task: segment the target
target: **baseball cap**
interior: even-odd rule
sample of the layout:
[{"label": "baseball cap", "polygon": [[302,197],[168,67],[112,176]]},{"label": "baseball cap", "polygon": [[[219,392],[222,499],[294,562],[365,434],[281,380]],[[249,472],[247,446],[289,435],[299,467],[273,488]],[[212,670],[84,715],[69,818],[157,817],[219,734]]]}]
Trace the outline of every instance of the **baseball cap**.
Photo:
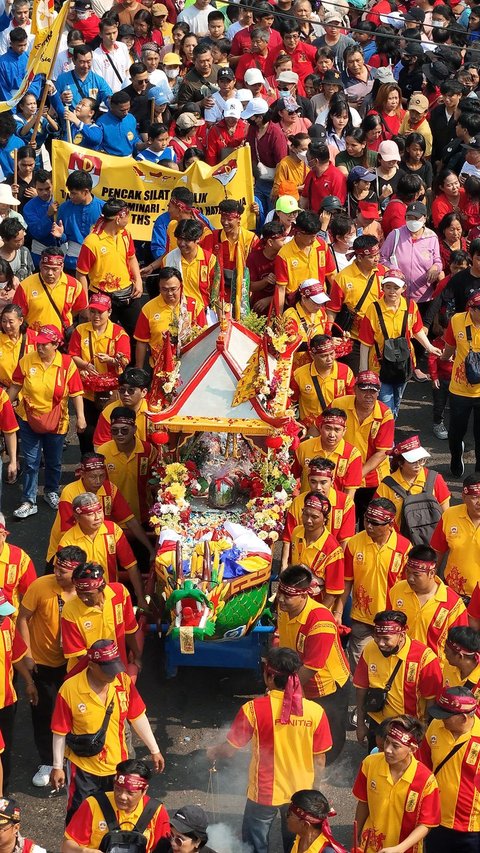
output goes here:
[{"label": "baseball cap", "polygon": [[323,21],[324,24],[334,23],[335,22],[340,25],[342,21],[342,16],[340,12],[334,9],[328,9],[325,13]]},{"label": "baseball cap", "polygon": [[422,447],[419,435],[414,435],[396,444],[392,452],[394,456],[402,456],[407,462],[411,463],[431,457],[426,449]]},{"label": "baseball cap", "polygon": [[228,67],[223,67],[218,70],[217,77],[217,82],[222,79],[226,80],[230,80],[230,81],[235,79],[235,75],[232,69]]},{"label": "baseball cap", "polygon": [[377,374],[372,371],[367,370],[359,372],[355,384],[358,387],[363,390],[379,390],[381,386],[380,380]]},{"label": "baseball cap", "polygon": [[167,93],[159,86],[151,86],[153,87],[147,91],[147,97],[149,101],[154,100],[156,106],[160,106],[169,103],[169,99]]},{"label": "baseball cap", "polygon": [[0,204],[8,204],[9,206],[16,207],[20,204],[20,201],[14,197],[10,187],[3,183],[0,186]]},{"label": "baseball cap", "polygon": [[478,135],[469,143],[465,143],[461,146],[469,150],[480,150],[480,135]]},{"label": "baseball cap", "polygon": [[395,29],[399,29],[403,28],[404,24],[404,18],[401,12],[396,11],[392,11],[384,15],[380,15],[380,21],[384,24],[391,26]]},{"label": "baseball cap", "polygon": [[37,334],[36,343],[39,344],[55,343],[59,344],[63,342],[63,334],[56,326],[52,325],[43,325]]},{"label": "baseball cap", "polygon": [[320,210],[331,212],[338,211],[342,210],[342,204],[339,198],[333,195],[330,195],[325,197],[322,201],[320,206]]},{"label": "baseball cap", "polygon": [[75,0],[75,9],[87,11],[92,10],[92,3],[88,0]]},{"label": "baseball cap", "polygon": [[168,11],[167,7],[163,4],[160,3],[156,3],[152,5],[151,10],[152,15],[155,16],[168,15]]},{"label": "baseball cap", "polygon": [[242,114],[242,118],[247,119],[257,115],[262,115],[266,114],[269,108],[267,102],[262,98],[253,98],[247,105],[245,109]]},{"label": "baseball cap", "polygon": [[344,88],[341,76],[338,71],[332,69],[326,71],[321,82],[329,84],[334,84],[340,86]]},{"label": "baseball cap", "polygon": [[416,218],[427,217],[427,209],[425,205],[421,202],[412,202],[407,206],[406,215],[412,215]]},{"label": "baseball cap", "polygon": [[95,642],[87,651],[87,656],[89,660],[101,666],[103,671],[108,675],[115,675],[126,670],[120,656],[116,641],[102,639]]},{"label": "baseball cap", "polygon": [[396,161],[400,162],[401,158],[397,143],[391,140],[387,140],[381,142],[378,149],[378,153],[386,162]]},{"label": "baseball cap", "polygon": [[440,83],[444,82],[450,78],[450,70],[444,62],[440,61],[435,61],[422,66],[422,72],[428,81],[438,86]]},{"label": "baseball cap", "polygon": [[[135,37],[135,31],[133,27],[129,24],[120,24],[118,28],[118,38],[124,38],[128,36]],[[141,49],[145,48],[144,44]],[[158,47],[158,45],[155,46]]]},{"label": "baseball cap", "polygon": [[244,77],[244,81],[247,86],[258,84],[260,83],[266,87],[267,85],[264,77],[260,69],[256,68],[248,68],[245,72]]},{"label": "baseball cap", "polygon": [[289,195],[282,195],[278,197],[275,205],[275,209],[277,212],[281,212],[285,214],[289,214],[300,211],[300,208],[298,202],[293,196]]},{"label": "baseball cap", "polygon": [[364,200],[358,202],[358,208],[362,214],[365,218],[374,219],[378,219],[380,215],[379,208],[377,203]]},{"label": "baseball cap", "polygon": [[182,130],[189,130],[195,127],[204,125],[204,121],[196,116],[192,113],[187,112],[180,115],[176,120],[176,126]]},{"label": "baseball cap", "polygon": [[296,100],[292,97],[283,97],[278,100],[277,105],[279,111],[284,109],[288,111],[286,112],[292,113],[296,112],[301,109],[299,105]]},{"label": "baseball cap", "polygon": [[242,112],[243,108],[241,102],[234,98],[232,98],[225,101],[225,105],[223,110],[223,114],[224,118],[229,118],[240,119]]},{"label": "baseball cap", "polygon": [[417,92],[412,95],[408,104],[408,110],[413,109],[421,113],[426,112],[429,108],[429,103],[427,97],[420,93]]},{"label": "baseball cap", "polygon": [[251,90],[243,88],[244,89],[237,89],[235,93],[236,99],[243,103],[243,102],[247,103],[251,101],[253,97]]},{"label": "baseball cap", "polygon": [[192,834],[202,840],[208,840],[207,830],[208,824],[207,816],[202,807],[195,805],[186,805],[178,810],[170,819],[170,823],[175,829],[183,834]]},{"label": "baseball cap", "polygon": [[165,54],[162,60],[162,65],[173,66],[180,66],[182,63],[181,59],[176,53],[170,52]]},{"label": "baseball cap", "polygon": [[0,616],[8,616],[14,613],[16,609],[7,598],[2,588],[0,588]]},{"label": "baseball cap", "polygon": [[421,8],[415,7],[409,10],[405,13],[403,17],[406,22],[413,22],[424,23],[425,19],[425,13]]},{"label": "baseball cap", "polygon": [[405,287],[406,283],[406,279],[404,274],[400,269],[391,268],[386,271],[382,281],[382,286],[386,283],[393,283],[400,287]]},{"label": "baseball cap", "polygon": [[356,166],[349,172],[350,179],[352,182],[360,180],[371,182],[376,179],[376,173],[362,166]]},{"label": "baseball cap", "polygon": [[381,84],[392,83],[396,83],[391,67],[382,67],[377,69],[372,69],[375,73],[375,80],[378,80]]},{"label": "baseball cap", "polygon": [[106,311],[111,309],[112,305],[110,297],[106,294],[98,292],[93,294],[89,302],[87,307],[95,309],[102,311]]},{"label": "baseball cap", "polygon": [[478,703],[473,693],[466,688],[458,686],[444,689],[439,694],[435,703],[428,708],[428,714],[435,719],[445,719],[454,715],[465,714],[469,714],[477,709]]},{"label": "baseball cap", "polygon": [[424,55],[424,51],[420,43],[410,41],[405,47],[402,51],[402,55],[406,55],[409,57],[419,57]]},{"label": "baseball cap", "polygon": [[313,304],[321,305],[331,300],[330,299],[326,292],[322,283],[318,279],[307,279],[300,283],[299,288],[299,292],[315,303]]},{"label": "baseball cap", "polygon": [[299,80],[298,74],[292,71],[283,71],[276,77],[276,81],[281,83],[281,82],[293,84],[297,84]]},{"label": "baseball cap", "polygon": [[0,826],[3,827],[10,823],[19,823],[21,814],[19,805],[14,799],[10,798],[11,799],[2,798],[0,801]]}]

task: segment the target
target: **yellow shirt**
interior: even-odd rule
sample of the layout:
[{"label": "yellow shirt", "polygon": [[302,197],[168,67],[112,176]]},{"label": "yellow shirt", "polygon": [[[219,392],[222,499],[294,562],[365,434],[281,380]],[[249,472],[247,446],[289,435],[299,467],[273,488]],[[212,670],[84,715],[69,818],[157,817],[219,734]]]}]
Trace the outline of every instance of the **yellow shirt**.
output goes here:
[{"label": "yellow shirt", "polygon": [[163,258],[162,266],[166,267],[171,266],[181,270],[183,285],[183,293],[186,298],[193,298],[197,304],[207,307],[212,304],[216,297],[214,285],[215,273],[219,272],[218,263],[213,253],[206,253],[202,247],[198,246],[195,258],[191,261],[187,261],[181,254],[178,248],[169,253]]},{"label": "yellow shirt", "polygon": [[[326,846],[330,846],[328,840],[322,831],[319,835],[310,845],[303,853],[322,853],[322,852]],[[296,836],[292,849],[291,853],[299,853],[300,845],[300,836]]]},{"label": "yellow shirt", "polygon": [[424,137],[426,145],[425,157],[430,157],[432,152],[433,136],[428,122],[425,118],[417,127],[412,127],[410,123],[410,112],[407,110],[400,126],[399,135],[405,136],[413,132],[419,133],[420,135]]},{"label": "yellow shirt", "polygon": [[22,601],[23,606],[33,614],[28,623],[30,639],[30,646],[35,663],[46,666],[53,667],[62,667],[65,661],[61,645],[59,596],[63,602],[68,600],[67,596],[57,583],[54,575],[44,575],[33,582],[28,589]]},{"label": "yellow shirt", "polygon": [[122,659],[126,659],[125,634],[134,634],[139,629],[133,614],[131,599],[127,589],[121,584],[116,584],[113,588],[108,583],[103,590],[104,600],[101,606],[87,606],[77,595],[70,599],[63,608],[61,616],[61,626],[64,648],[64,654],[67,661],[67,672],[72,669],[78,661],[97,640],[104,639],[111,639],[117,642]]},{"label": "yellow shirt", "polygon": [[465,371],[465,359],[470,349],[470,344],[467,338],[467,327],[470,331],[472,351],[480,352],[480,328],[474,327],[469,311],[456,314],[450,319],[450,324],[445,333],[445,342],[455,347],[455,353],[449,389],[454,394],[471,398],[480,398],[480,384],[471,385],[467,381]]},{"label": "yellow shirt", "polygon": [[342,438],[334,450],[328,452],[323,448],[320,435],[301,442],[296,452],[298,462],[302,469],[301,486],[303,490],[308,490],[308,464],[310,460],[318,456],[331,460],[336,465],[335,476],[335,486],[342,491],[360,486],[362,478],[362,466],[360,452]]},{"label": "yellow shirt", "polygon": [[466,506],[462,504],[447,509],[443,514],[432,537],[431,546],[441,553],[445,553],[448,548],[448,555],[444,573],[444,581],[460,596],[471,596],[478,581],[478,568],[480,564],[480,525],[476,527],[468,515]]},{"label": "yellow shirt", "polygon": [[93,537],[82,532],[80,527],[77,523],[60,538],[59,549],[72,544],[83,549],[87,553],[87,562],[95,562],[101,565],[105,572],[106,578],[109,582],[117,581],[117,554],[123,569],[129,569],[137,565],[130,550],[129,559],[123,562],[119,547],[119,540],[126,542],[124,534],[120,527],[112,522],[108,522],[108,528],[104,522]]},{"label": "yellow shirt", "polygon": [[287,243],[283,245],[275,259],[274,269],[278,286],[286,288],[286,293],[295,293],[298,289],[300,282],[313,277],[325,284],[325,279],[335,271],[335,263],[331,252],[323,238],[316,238],[311,247],[304,250],[297,245],[295,237]]},{"label": "yellow shirt", "polygon": [[[352,313],[362,296],[372,273],[367,275],[360,271],[355,260],[341,271],[335,274],[330,293],[331,299],[328,308],[338,313],[344,304]],[[365,315],[370,305],[381,297],[381,286],[382,276],[377,271],[371,285],[369,292],[357,313],[350,331],[351,337],[357,340],[360,326],[360,321]]]},{"label": "yellow shirt", "polygon": [[287,182],[292,184],[290,195],[291,195],[298,201],[300,194],[300,189],[303,185],[310,170],[306,164],[297,158],[287,154],[277,165],[273,184],[272,197],[276,199],[279,195],[280,184]]},{"label": "yellow shirt", "polygon": [[[53,325],[60,328],[60,318],[51,303],[43,287],[38,274],[34,274],[21,281],[14,296],[14,302],[22,307],[25,319],[29,326],[37,330],[44,325]],[[69,326],[73,323],[73,313],[77,313],[86,307],[87,301],[82,285],[73,277],[63,272],[58,281],[53,285],[47,285],[49,293],[63,318],[64,325]]]},{"label": "yellow shirt", "polygon": [[343,553],[342,549],[326,528],[319,538],[307,545],[304,526],[300,524],[294,530],[292,534],[292,564],[299,564],[306,565],[314,574],[321,591],[334,596],[343,594],[344,589],[344,576]]},{"label": "yellow shirt", "polygon": [[345,580],[352,581],[352,618],[366,624],[373,625],[373,619],[376,613],[386,609],[388,590],[400,579],[404,577],[404,569],[408,552],[412,545],[393,529],[385,545],[377,546],[364,530],[356,534],[348,541],[345,551]]},{"label": "yellow shirt", "polygon": [[[9,387],[12,382],[12,377],[19,360],[22,342],[22,335],[15,343],[9,336],[0,331],[0,384]],[[25,342],[24,355],[34,351],[35,348],[34,339],[28,335]]]},{"label": "yellow shirt", "polygon": [[134,448],[129,455],[119,450],[113,440],[99,446],[98,452],[104,455],[109,478],[117,487],[127,502],[138,521],[146,521],[148,516],[146,507],[148,502],[146,492],[147,482],[150,477],[151,467],[157,456],[157,452],[153,445],[143,441],[136,437]]},{"label": "yellow shirt", "polygon": [[[416,333],[422,329],[423,323],[417,306],[413,303],[409,306],[404,298],[400,296],[400,303],[397,309],[387,306],[383,296],[378,302],[383,318],[388,337],[393,338],[401,337],[405,313],[408,306],[408,311],[406,331],[406,337],[409,342],[410,352],[413,363],[415,363],[415,356],[411,339],[412,333]],[[376,308],[372,302],[367,309],[364,320],[360,327],[359,334],[359,341],[370,347],[369,356],[369,368],[378,374],[380,370],[380,365],[377,355],[377,345],[381,355],[383,353],[384,343],[384,337],[380,325]]]},{"label": "yellow shirt", "polygon": [[134,335],[135,339],[149,344],[152,352],[150,359],[150,366],[154,366],[155,358],[163,344],[163,333],[169,330],[172,326],[178,322],[180,308],[180,304],[173,307],[166,304],[163,297],[159,295],[145,304],[142,308],[136,326]]},{"label": "yellow shirt", "polygon": [[103,231],[99,234],[93,233],[88,234],[82,245],[77,264],[77,272],[89,277],[89,289],[95,292],[100,291],[110,293],[129,288],[131,284],[131,275],[129,267],[129,261],[135,254],[132,238],[128,231],[124,230],[113,236]]},{"label": "yellow shirt", "polygon": [[[94,441],[95,449],[98,450],[99,445],[103,444],[111,439],[110,422],[111,414],[115,408],[122,405],[120,400],[116,400],[106,406],[100,414],[94,434]],[[136,416],[136,436],[143,441],[147,440],[148,423],[147,414],[149,408],[145,398],[143,398],[140,403]]]},{"label": "yellow shirt", "polygon": [[352,371],[347,366],[334,361],[329,376],[323,376],[318,373],[314,363],[306,364],[294,371],[293,379],[299,390],[299,415],[301,421],[310,416],[316,417],[323,411],[313,381],[312,377],[316,377],[322,394],[325,401],[326,407],[330,406],[335,398],[344,396],[352,386],[354,379]]},{"label": "yellow shirt", "polygon": [[[355,405],[355,395],[344,396],[333,400],[332,407],[341,409],[346,412],[347,416],[345,439],[356,447],[361,454],[363,465],[377,451],[389,452],[393,446],[394,428],[394,420],[391,410],[377,400],[371,413],[360,424]],[[386,457],[374,471],[370,472],[364,480],[361,486],[369,486],[378,485],[384,477],[388,475],[390,467],[389,461]]]},{"label": "yellow shirt", "polygon": [[[47,366],[41,359],[36,350],[24,356],[20,361],[14,375],[14,383],[21,385],[16,412],[20,418],[26,419],[24,400],[28,401],[35,413],[40,415],[49,413],[52,409],[52,404],[55,392],[63,386],[63,395],[61,399],[61,414],[56,434],[65,434],[68,430],[69,420],[68,405],[69,399],[83,395],[80,375],[76,366],[71,358],[64,356],[57,349],[52,363]],[[68,358],[68,366],[65,371],[63,366]]]}]

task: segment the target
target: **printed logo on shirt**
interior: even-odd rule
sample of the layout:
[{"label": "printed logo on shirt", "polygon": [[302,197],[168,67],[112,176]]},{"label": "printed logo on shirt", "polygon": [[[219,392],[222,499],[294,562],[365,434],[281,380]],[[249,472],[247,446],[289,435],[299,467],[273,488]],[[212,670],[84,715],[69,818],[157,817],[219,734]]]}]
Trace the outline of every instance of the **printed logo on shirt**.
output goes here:
[{"label": "printed logo on shirt", "polygon": [[112,505],[112,501],[110,496],[105,496],[104,501],[103,499],[104,509],[104,513],[107,517],[111,515]]},{"label": "printed logo on shirt", "polygon": [[31,367],[29,370],[29,375],[33,376],[33,375],[37,374],[35,373],[37,372],[35,367]]},{"label": "printed logo on shirt", "polygon": [[160,320],[160,315],[161,314],[157,313],[153,315],[153,320],[157,321]]},{"label": "printed logo on shirt", "polygon": [[372,790],[376,790],[377,786],[376,781],[371,779],[370,786]]},{"label": "printed logo on shirt", "polygon": [[107,549],[109,554],[115,554],[116,552],[116,545],[114,536],[111,534],[107,534]]},{"label": "printed logo on shirt", "polygon": [[356,561],[360,563],[363,562],[364,558],[364,556],[363,552],[358,552],[355,557]]},{"label": "printed logo on shirt", "polygon": [[450,530],[450,534],[455,535],[458,533],[458,527],[456,526],[451,526]]},{"label": "printed logo on shirt", "polygon": [[396,602],[397,607],[402,607],[404,603],[403,599],[399,598]]},{"label": "printed logo on shirt", "polygon": [[85,713],[87,709],[85,704],[83,703],[79,703],[77,707],[78,711],[80,711],[80,713]]},{"label": "printed logo on shirt", "polygon": [[88,631],[89,630],[91,630],[93,626],[91,621],[90,620],[86,620],[84,623],[84,629]]},{"label": "printed logo on shirt", "polygon": [[107,824],[104,820],[100,820],[98,823],[98,828],[103,832],[104,832],[108,829],[108,825]]},{"label": "printed logo on shirt", "polygon": [[376,673],[377,671],[377,667],[375,663],[371,663],[369,666],[369,671],[373,673]]},{"label": "printed logo on shirt", "polygon": [[417,805],[419,794],[415,791],[411,791],[408,796],[405,808],[406,812],[411,812],[415,811]]},{"label": "printed logo on shirt", "polygon": [[102,246],[100,250],[101,254],[106,254],[108,250],[107,251],[107,247],[103,246]]},{"label": "printed logo on shirt", "polygon": [[10,651],[11,649],[11,638],[10,631],[8,630],[4,630],[3,632],[2,630],[4,646],[6,651]]},{"label": "printed logo on shirt", "polygon": [[400,553],[396,552],[393,558],[392,563],[392,570],[395,574],[396,573],[401,569],[402,565],[402,556]]},{"label": "printed logo on shirt", "polygon": [[380,427],[380,423],[376,421],[372,424],[372,425],[370,433],[372,438],[375,438],[377,435]]},{"label": "printed logo on shirt", "polygon": [[465,335],[464,332],[460,331],[459,333],[458,331],[458,339],[464,339]]},{"label": "printed logo on shirt", "polygon": [[299,634],[297,638],[297,650],[301,655],[304,651],[305,643],[305,635],[303,634]]},{"label": "printed logo on shirt", "polygon": [[447,618],[449,611],[445,608],[441,608],[433,624],[435,629],[436,628],[440,628],[445,622]]},{"label": "printed logo on shirt", "polygon": [[134,136],[133,132],[129,131],[128,133],[127,131],[127,138],[130,142],[134,137]]},{"label": "printed logo on shirt", "polygon": [[121,713],[126,713],[128,710],[128,698],[126,692],[122,690],[117,691],[117,695],[120,707]]},{"label": "printed logo on shirt", "polygon": [[417,679],[418,664],[414,662],[410,662],[407,667],[407,672],[406,679],[407,683],[415,683]]},{"label": "printed logo on shirt", "polygon": [[334,512],[333,527],[335,530],[339,530],[342,522],[343,514],[342,510],[335,510]]},{"label": "printed logo on shirt", "polygon": [[33,290],[31,295],[33,296],[31,297],[36,297],[38,296],[38,292],[37,290]]},{"label": "printed logo on shirt", "polygon": [[122,604],[118,604],[116,605],[115,606],[115,621],[117,625],[123,624],[123,609]]},{"label": "printed logo on shirt", "polygon": [[340,476],[344,476],[346,472],[347,468],[347,460],[345,459],[341,459],[338,461],[337,468],[337,475]]},{"label": "printed logo on shirt", "polygon": [[477,764],[480,750],[480,744],[476,742],[471,744],[466,757],[466,764],[473,765]]},{"label": "printed logo on shirt", "polygon": [[14,564],[9,564],[8,567],[7,572],[7,576],[6,580],[7,584],[13,584],[15,581],[17,573],[17,566]]},{"label": "printed logo on shirt", "polygon": [[353,283],[351,282],[347,282],[346,285],[346,289],[348,290],[352,290],[353,288]]},{"label": "printed logo on shirt", "polygon": [[107,465],[107,469],[111,471],[116,469],[114,463],[108,463]]},{"label": "printed logo on shirt", "polygon": [[146,457],[141,457],[140,464],[140,475],[144,477],[147,473],[148,469],[148,458]]},{"label": "printed logo on shirt", "polygon": [[295,258],[291,260],[291,265],[293,268],[297,268],[299,264],[299,263],[298,259],[295,259]]},{"label": "printed logo on shirt", "polygon": [[304,390],[307,392],[311,392],[312,390],[312,385],[308,384],[307,383],[304,387]]}]

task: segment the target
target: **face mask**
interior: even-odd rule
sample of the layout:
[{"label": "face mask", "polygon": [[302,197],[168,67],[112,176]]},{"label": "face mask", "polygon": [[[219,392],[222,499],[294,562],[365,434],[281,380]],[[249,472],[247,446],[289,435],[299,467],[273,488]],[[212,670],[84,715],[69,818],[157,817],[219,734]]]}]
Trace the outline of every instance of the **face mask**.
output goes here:
[{"label": "face mask", "polygon": [[88,12],[77,12],[76,16],[78,20],[84,20],[88,18]]},{"label": "face mask", "polygon": [[408,229],[411,233],[415,233],[419,231],[424,227],[425,223],[425,218],[413,220],[406,220],[406,225]]},{"label": "face mask", "polygon": [[385,658],[389,658],[389,657],[398,653],[400,647],[399,643],[395,648],[387,650],[380,650],[383,657]]},{"label": "face mask", "polygon": [[0,290],[2,290],[6,288],[6,286],[7,282],[0,282]]},{"label": "face mask", "polygon": [[178,75],[179,73],[179,69],[177,68],[170,68],[165,71],[167,78],[171,79],[175,79]]},{"label": "face mask", "polygon": [[289,90],[279,90],[279,97],[283,98],[287,98],[290,97],[290,93]]},{"label": "face mask", "polygon": [[439,21],[432,21],[433,27],[439,28],[443,28],[446,26],[446,22],[443,20]]},{"label": "face mask", "polygon": [[353,236],[348,236],[344,238],[344,241],[346,245],[350,248],[352,247],[354,242],[356,238],[356,235],[351,235]]},{"label": "face mask", "polygon": [[307,163],[307,152],[305,151],[298,151],[297,150],[296,155],[302,162]]}]

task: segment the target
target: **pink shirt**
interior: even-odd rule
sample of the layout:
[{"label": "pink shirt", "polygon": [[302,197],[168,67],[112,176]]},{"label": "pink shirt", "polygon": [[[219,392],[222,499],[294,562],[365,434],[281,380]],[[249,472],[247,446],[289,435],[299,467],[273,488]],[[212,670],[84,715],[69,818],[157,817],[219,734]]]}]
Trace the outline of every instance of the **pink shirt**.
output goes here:
[{"label": "pink shirt", "polygon": [[[416,302],[426,302],[431,300],[436,287],[436,283],[431,284],[427,283],[427,272],[435,264],[440,272],[442,267],[439,244],[437,235],[427,227],[420,238],[411,239],[416,236],[411,234],[406,226],[390,231],[381,249],[381,261],[387,268],[392,267],[400,269],[406,277],[407,285],[407,298],[412,299]],[[397,234],[398,234],[398,242],[394,252]]]}]

